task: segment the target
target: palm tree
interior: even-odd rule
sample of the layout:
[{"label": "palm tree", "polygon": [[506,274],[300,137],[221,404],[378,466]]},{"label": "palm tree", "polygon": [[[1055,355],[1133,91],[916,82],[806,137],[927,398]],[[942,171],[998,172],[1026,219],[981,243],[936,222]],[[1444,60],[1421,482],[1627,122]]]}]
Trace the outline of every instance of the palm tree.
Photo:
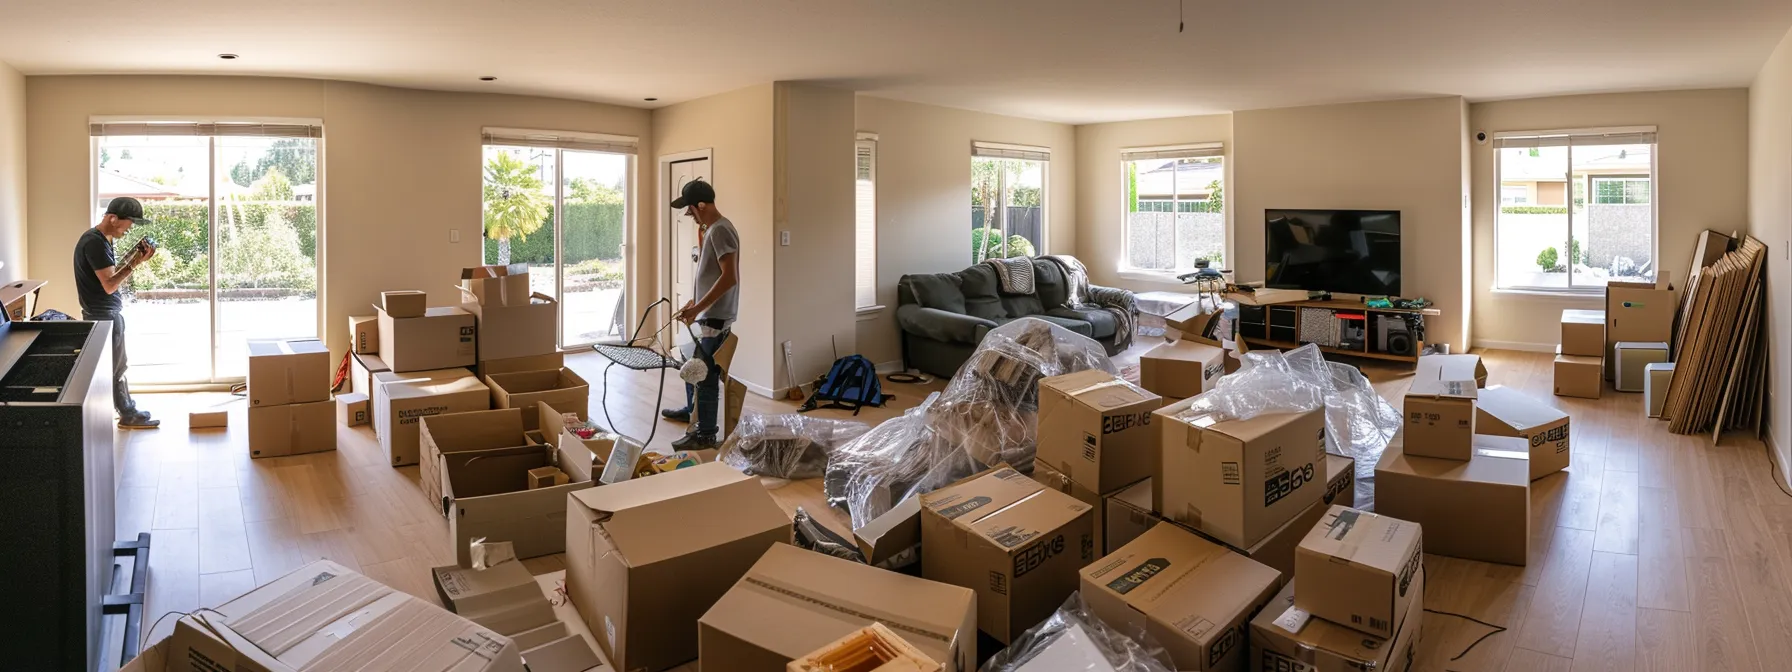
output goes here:
[{"label": "palm tree", "polygon": [[485,236],[499,241],[498,264],[510,263],[510,239],[525,237],[541,228],[551,205],[542,191],[543,185],[535,173],[535,167],[508,153],[500,152],[487,161],[484,171],[483,204],[483,220]]}]

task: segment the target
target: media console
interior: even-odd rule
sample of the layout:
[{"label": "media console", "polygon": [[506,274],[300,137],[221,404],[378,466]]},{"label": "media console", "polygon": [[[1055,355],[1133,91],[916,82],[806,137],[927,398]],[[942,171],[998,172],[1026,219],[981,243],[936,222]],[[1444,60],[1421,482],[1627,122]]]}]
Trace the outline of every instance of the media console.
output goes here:
[{"label": "media console", "polygon": [[1240,305],[1237,332],[1240,340],[1249,345],[1282,349],[1292,349],[1308,343],[1316,344],[1323,353],[1416,363],[1423,346],[1421,335],[1425,317],[1442,315],[1439,309],[1370,308],[1360,302],[1334,299],[1301,301],[1260,305]]}]

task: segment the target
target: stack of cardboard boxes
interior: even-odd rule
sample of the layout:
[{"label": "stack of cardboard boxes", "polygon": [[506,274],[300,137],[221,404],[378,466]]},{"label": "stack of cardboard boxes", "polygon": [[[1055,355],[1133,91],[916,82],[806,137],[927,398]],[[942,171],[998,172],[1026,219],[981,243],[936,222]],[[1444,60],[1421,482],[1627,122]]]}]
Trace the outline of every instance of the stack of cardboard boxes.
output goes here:
[{"label": "stack of cardboard boxes", "polygon": [[491,388],[492,408],[521,408],[526,431],[537,429],[536,404],[545,401],[566,412],[575,413],[582,419],[588,419],[589,386],[578,374],[564,367],[564,359],[556,344],[558,303],[551,296],[531,291],[528,267],[524,264],[482,266],[463,269],[461,277],[462,309],[475,317],[477,325],[477,353],[475,365],[477,376]]},{"label": "stack of cardboard boxes", "polygon": [[1429,550],[1429,528],[1405,520],[1333,505],[1300,542],[1293,580],[1252,620],[1250,629],[1251,671],[1313,670],[1321,672],[1352,670],[1387,670],[1398,672],[1412,669],[1416,644],[1422,632],[1424,583],[1422,553]]},{"label": "stack of cardboard boxes", "polygon": [[1089,505],[1094,512],[1095,551],[1105,551],[1103,499],[1149,478],[1155,469],[1159,434],[1152,424],[1152,414],[1164,404],[1161,397],[1101,370],[1088,370],[1042,379],[1039,384],[1039,419],[1034,478]]},{"label": "stack of cardboard boxes", "polygon": [[1564,309],[1560,321],[1560,338],[1553,367],[1554,391],[1556,395],[1596,399],[1601,396],[1607,351],[1605,332],[1605,312],[1597,310]]},{"label": "stack of cardboard boxes", "polygon": [[1669,350],[1679,306],[1667,272],[1660,270],[1650,282],[1609,282],[1605,291],[1603,354],[1603,379],[1613,382],[1613,389],[1623,392],[1646,392],[1650,417],[1659,417],[1673,369]]},{"label": "stack of cardboard boxes", "polygon": [[334,407],[330,397],[332,368],[328,349],[318,340],[294,340],[290,341],[250,341],[247,379],[249,406],[248,412],[249,448],[252,457],[270,457],[327,451],[336,449],[335,425],[332,421]]}]

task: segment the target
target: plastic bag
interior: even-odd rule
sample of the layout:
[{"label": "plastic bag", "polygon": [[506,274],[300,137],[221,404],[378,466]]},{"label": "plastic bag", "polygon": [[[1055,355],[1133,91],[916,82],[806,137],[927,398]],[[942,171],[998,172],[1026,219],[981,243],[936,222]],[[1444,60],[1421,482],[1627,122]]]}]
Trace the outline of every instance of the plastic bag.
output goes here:
[{"label": "plastic bag", "polygon": [[747,474],[789,479],[817,478],[823,476],[831,451],[869,431],[869,426],[861,422],[829,419],[793,414],[768,415],[746,410],[741,415],[738,428],[722,446],[720,460]]},{"label": "plastic bag", "polygon": [[1175,672],[1169,656],[1149,635],[1141,630],[1125,633],[1103,622],[1086,608],[1078,593],[1073,592],[1061,607],[1048,619],[1021,634],[1011,645],[985,662],[978,672],[1027,672],[1034,667],[1031,662],[1040,661],[1038,668],[1056,671],[1121,672]]},{"label": "plastic bag", "polygon": [[855,531],[907,498],[931,491],[977,472],[979,467],[961,450],[937,436],[928,428],[925,418],[942,395],[934,393],[900,417],[886,421],[837,450],[830,460],[824,484],[830,503],[848,508]]},{"label": "plastic bag", "polygon": [[798,507],[794,517],[794,525],[793,538],[795,546],[863,564],[867,561],[860,550],[848,540],[841,538],[819,523],[802,507]]}]

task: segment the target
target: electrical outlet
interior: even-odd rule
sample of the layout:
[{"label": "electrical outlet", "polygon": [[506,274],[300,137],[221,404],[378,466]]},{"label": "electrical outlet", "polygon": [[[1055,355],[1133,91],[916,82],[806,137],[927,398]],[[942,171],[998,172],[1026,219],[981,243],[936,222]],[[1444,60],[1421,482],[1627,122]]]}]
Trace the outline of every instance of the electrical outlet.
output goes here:
[{"label": "electrical outlet", "polygon": [[449,229],[450,237],[450,243],[457,243],[460,241],[460,237],[458,229]]},{"label": "electrical outlet", "polygon": [[780,232],[780,242],[781,246],[789,246],[791,239],[790,232],[787,230]]}]

